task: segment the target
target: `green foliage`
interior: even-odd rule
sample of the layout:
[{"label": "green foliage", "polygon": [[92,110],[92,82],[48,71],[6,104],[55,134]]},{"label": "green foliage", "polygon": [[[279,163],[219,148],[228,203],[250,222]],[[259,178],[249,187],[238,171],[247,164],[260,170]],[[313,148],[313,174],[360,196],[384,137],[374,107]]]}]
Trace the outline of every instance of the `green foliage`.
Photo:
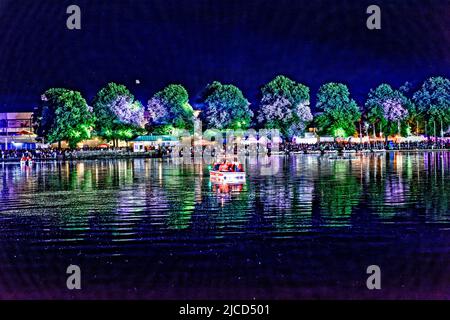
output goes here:
[{"label": "green foliage", "polygon": [[83,140],[90,138],[92,128],[94,124],[94,119],[91,108],[87,105],[86,101],[79,92],[61,88],[51,88],[42,95],[42,101],[37,111],[34,116],[34,120],[37,134],[45,138],[47,142],[54,143],[54,142],[67,141],[71,148],[75,148],[77,144]]},{"label": "green foliage", "polygon": [[291,136],[303,133],[307,125],[313,119],[309,105],[309,88],[288,78],[285,76],[279,75],[261,88],[262,97],[257,120],[266,128],[272,128],[279,129],[283,136],[290,138]]},{"label": "green foliage", "polygon": [[144,129],[140,126],[134,123],[129,122],[120,117],[120,110],[117,110],[117,101],[121,98],[127,99],[128,103],[125,103],[120,107],[124,109],[127,108],[142,109],[142,115],[143,113],[143,107],[141,103],[133,98],[134,97],[124,85],[118,84],[112,82],[109,83],[97,93],[92,102],[93,109],[96,119],[95,128],[97,135],[108,140],[113,140],[117,139],[124,140],[129,140],[135,136],[144,133]]},{"label": "green foliage", "polygon": [[165,125],[159,125],[151,128],[151,133],[157,135],[169,135],[173,133],[174,129],[175,129],[173,125],[167,124]]},{"label": "green foliage", "polygon": [[224,85],[217,81],[214,81],[213,83],[207,86],[204,97],[204,103],[205,111],[203,115],[204,120],[208,129],[247,129],[253,116],[253,112],[249,108],[250,104],[241,91],[236,86],[228,84]]},{"label": "green foliage", "polygon": [[414,94],[413,99],[417,105],[418,110],[428,122],[430,126],[438,123],[444,131],[450,124],[450,80],[443,77],[431,77],[425,81],[420,89]]},{"label": "green foliage", "polygon": [[156,93],[153,98],[159,101],[162,105],[162,107],[165,111],[165,115],[162,120],[162,123],[158,123],[158,125],[150,123],[150,127],[163,127],[157,130],[166,132],[172,127],[178,129],[184,129],[189,130],[193,129],[193,109],[189,102],[189,96],[187,90],[182,85],[174,84],[170,84],[161,91]]},{"label": "green foliage", "polygon": [[[398,90],[394,90],[390,85],[383,83],[376,88],[370,90],[368,97],[365,103],[365,107],[367,111],[367,117],[370,123],[376,126],[376,130],[381,130],[385,136],[398,134],[398,125],[400,122],[400,133],[406,136],[411,127],[415,127],[419,117],[416,111],[416,108],[413,102],[405,96],[402,92],[406,90],[405,88]],[[398,105],[396,109],[390,109],[386,108],[387,104],[391,103],[394,102]],[[405,116],[397,116],[397,120],[393,119],[395,116],[394,111]]]},{"label": "green foliage", "polygon": [[352,136],[356,131],[355,123],[361,119],[361,113],[359,108],[354,100],[350,98],[350,93],[346,85],[341,83],[328,83],[321,86],[317,95],[317,101],[316,105],[317,109],[323,111],[317,118],[317,123],[321,132],[335,137],[342,136]]},{"label": "green foliage", "polygon": [[263,96],[282,97],[288,99],[293,106],[309,101],[310,98],[309,93],[309,88],[302,84],[296,82],[283,75],[279,75],[271,81],[262,87],[261,92]]}]

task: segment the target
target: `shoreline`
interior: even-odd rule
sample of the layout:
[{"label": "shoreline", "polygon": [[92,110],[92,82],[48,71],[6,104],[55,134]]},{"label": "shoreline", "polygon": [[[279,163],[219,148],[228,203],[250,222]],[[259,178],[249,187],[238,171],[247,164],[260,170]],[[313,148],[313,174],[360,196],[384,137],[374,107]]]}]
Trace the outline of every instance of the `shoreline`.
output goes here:
[{"label": "shoreline", "polygon": [[[390,150],[386,149],[388,150],[357,150],[359,151],[353,150],[342,150],[341,154],[342,153],[347,154],[378,154],[394,152],[442,152],[449,151],[450,153],[450,149],[400,149]],[[313,151],[307,152],[299,151],[291,152],[291,154],[308,154],[306,155],[315,154],[321,155],[326,154],[340,154],[339,150],[324,150],[324,153],[319,150],[315,150]],[[286,154],[284,152],[280,152],[275,154],[280,155]]]},{"label": "shoreline", "polygon": [[[74,157],[72,156],[66,157],[60,156],[53,158],[33,159],[33,163],[55,162],[53,161],[64,162],[68,161],[101,160],[135,159],[160,159],[183,158],[181,157],[161,156],[154,152],[137,153],[133,152],[115,152],[107,151],[107,152],[92,154],[93,153],[85,154],[81,153]],[[344,150],[340,153],[338,150],[312,151],[308,152],[298,151],[288,153],[284,152],[271,153],[272,156],[304,155],[314,155],[319,156],[344,154],[345,155],[362,155],[377,154],[377,155],[396,152],[405,153],[438,152],[450,152],[450,149],[414,149],[410,150],[406,149],[401,149],[399,150],[366,150],[362,151],[350,150]],[[20,164],[20,158],[15,158],[13,159],[0,159],[1,164]],[[256,155],[260,157],[260,154]],[[249,157],[247,154],[245,157]]]}]

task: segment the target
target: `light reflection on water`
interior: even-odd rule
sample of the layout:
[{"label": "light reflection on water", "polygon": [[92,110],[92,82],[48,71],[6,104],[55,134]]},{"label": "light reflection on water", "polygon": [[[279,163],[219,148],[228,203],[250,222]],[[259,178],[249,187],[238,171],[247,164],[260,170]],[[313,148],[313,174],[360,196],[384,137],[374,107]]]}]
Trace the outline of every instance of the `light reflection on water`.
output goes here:
[{"label": "light reflection on water", "polygon": [[[0,297],[41,297],[26,291],[37,286],[50,297],[66,297],[59,286],[65,276],[64,267],[72,262],[87,265],[95,274],[91,280],[97,291],[87,292],[85,297],[95,297],[108,286],[107,267],[111,267],[116,278],[126,270],[127,276],[120,275],[119,285],[108,291],[112,297],[122,297],[133,289],[133,297],[181,297],[175,289],[181,287],[187,290],[182,297],[224,297],[229,297],[228,288],[238,288],[242,297],[346,297],[341,291],[363,289],[365,264],[383,263],[390,272],[405,275],[391,280],[392,290],[386,297],[411,297],[412,292],[419,296],[443,297],[450,293],[434,283],[448,284],[439,279],[448,269],[442,262],[449,260],[450,152],[423,152],[355,156],[351,159],[336,159],[331,156],[303,155],[265,159],[246,159],[247,183],[238,187],[226,188],[210,185],[207,164],[182,164],[168,160],[150,159],[39,163],[30,168],[0,163],[0,264]],[[280,169],[273,175],[260,175],[262,165]],[[408,287],[413,280],[405,276],[425,278],[418,287]],[[431,267],[425,272],[431,278],[427,280],[418,265]],[[145,278],[153,289],[139,288]]]}]

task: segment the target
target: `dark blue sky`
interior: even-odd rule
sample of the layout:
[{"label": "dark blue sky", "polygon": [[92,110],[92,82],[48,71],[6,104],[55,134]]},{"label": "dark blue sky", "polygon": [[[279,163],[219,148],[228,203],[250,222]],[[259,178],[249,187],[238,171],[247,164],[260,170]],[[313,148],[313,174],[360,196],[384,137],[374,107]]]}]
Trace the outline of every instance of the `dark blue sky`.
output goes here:
[{"label": "dark blue sky", "polygon": [[[106,1],[0,0],[0,110],[31,110],[45,89],[54,85],[80,90],[89,101],[98,89],[110,81],[122,82],[145,104],[149,97],[169,83],[181,83],[187,88],[193,101],[207,83],[216,80],[237,85],[252,103],[257,103],[259,87],[279,74],[284,74],[311,87],[312,102],[320,84],[329,81],[346,82],[358,103],[362,103],[369,89],[385,81],[397,87],[408,81],[417,86],[428,76],[437,75],[450,76],[450,0],[392,0],[388,1],[342,0],[320,0],[314,1],[292,0],[170,0],[137,1],[111,0]],[[69,31],[66,27],[66,7],[71,4],[80,5],[82,12],[82,31]],[[371,31],[366,28],[366,7],[371,4],[380,5],[382,12],[382,30]],[[141,84],[134,84],[137,78]]]}]

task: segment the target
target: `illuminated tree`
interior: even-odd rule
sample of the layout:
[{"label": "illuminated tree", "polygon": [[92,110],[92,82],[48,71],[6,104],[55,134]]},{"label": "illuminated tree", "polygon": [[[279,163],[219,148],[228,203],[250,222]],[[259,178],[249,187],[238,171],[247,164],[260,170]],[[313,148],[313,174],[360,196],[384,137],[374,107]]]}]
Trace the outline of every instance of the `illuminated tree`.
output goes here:
[{"label": "illuminated tree", "polygon": [[266,128],[270,128],[279,129],[284,136],[289,138],[303,133],[308,123],[313,119],[309,105],[309,88],[284,76],[278,76],[261,88],[262,97],[259,112],[256,120]]},{"label": "illuminated tree", "polygon": [[375,135],[377,130],[384,133],[386,137],[398,133],[403,134],[407,134],[411,123],[409,120],[416,120],[416,113],[414,104],[399,90],[394,90],[389,84],[381,84],[376,88],[370,90],[365,105],[367,111],[368,109],[368,121],[372,124]]},{"label": "illuminated tree", "polygon": [[91,131],[94,124],[94,118],[92,114],[92,108],[87,105],[86,101],[79,92],[61,88],[51,88],[44,93],[41,97],[41,102],[38,109],[34,115],[34,121],[36,133],[50,143],[58,142],[61,147],[61,141],[66,141],[71,148],[75,148],[78,143],[91,137]]},{"label": "illuminated tree", "polygon": [[341,137],[352,136],[356,131],[355,123],[361,119],[361,113],[359,108],[354,100],[350,98],[350,93],[346,85],[341,83],[328,83],[321,86],[317,95],[317,99],[316,108],[322,112],[317,118],[318,125],[321,132],[336,137]]},{"label": "illuminated tree", "polygon": [[388,99],[384,101],[383,100],[382,106],[383,104],[383,114],[386,119],[390,123],[394,122],[397,123],[398,129],[399,134],[400,132],[400,122],[406,119],[408,115],[408,109],[404,108],[400,99]]},{"label": "illuminated tree", "polygon": [[93,101],[93,110],[96,117],[96,134],[108,140],[113,140],[116,145],[118,140],[129,140],[135,136],[143,133],[144,115],[144,110],[141,103],[133,98],[134,97],[124,85],[113,83],[109,83],[98,92]]},{"label": "illuminated tree", "polygon": [[170,124],[171,122],[169,118],[169,112],[167,104],[164,100],[158,97],[153,97],[148,101],[147,108],[147,121],[146,128],[151,132],[157,134],[171,134],[174,129],[173,125]]},{"label": "illuminated tree", "polygon": [[141,128],[143,127],[145,123],[144,114],[144,110],[142,104],[138,101],[132,101],[129,96],[120,96],[112,103],[111,110],[117,118],[118,122],[124,124]]},{"label": "illuminated tree", "polygon": [[441,135],[447,130],[450,123],[450,80],[443,77],[431,77],[424,82],[420,90],[414,94],[413,99],[417,105],[419,111],[423,113],[425,118],[428,122],[428,124],[433,126],[435,137],[436,135],[436,124],[439,124],[441,131]]},{"label": "illuminated tree", "polygon": [[193,109],[189,102],[189,97],[185,88],[180,85],[171,84],[155,94],[148,102],[147,106],[148,120],[147,126],[150,131],[161,133],[169,133],[173,128],[191,130],[193,127]]},{"label": "illuminated tree", "polygon": [[205,111],[203,115],[204,120],[208,129],[248,129],[253,113],[249,108],[250,103],[248,101],[243,95],[240,89],[233,85],[228,84],[224,85],[217,81],[214,81],[213,83],[207,86],[204,96],[204,105]]}]

